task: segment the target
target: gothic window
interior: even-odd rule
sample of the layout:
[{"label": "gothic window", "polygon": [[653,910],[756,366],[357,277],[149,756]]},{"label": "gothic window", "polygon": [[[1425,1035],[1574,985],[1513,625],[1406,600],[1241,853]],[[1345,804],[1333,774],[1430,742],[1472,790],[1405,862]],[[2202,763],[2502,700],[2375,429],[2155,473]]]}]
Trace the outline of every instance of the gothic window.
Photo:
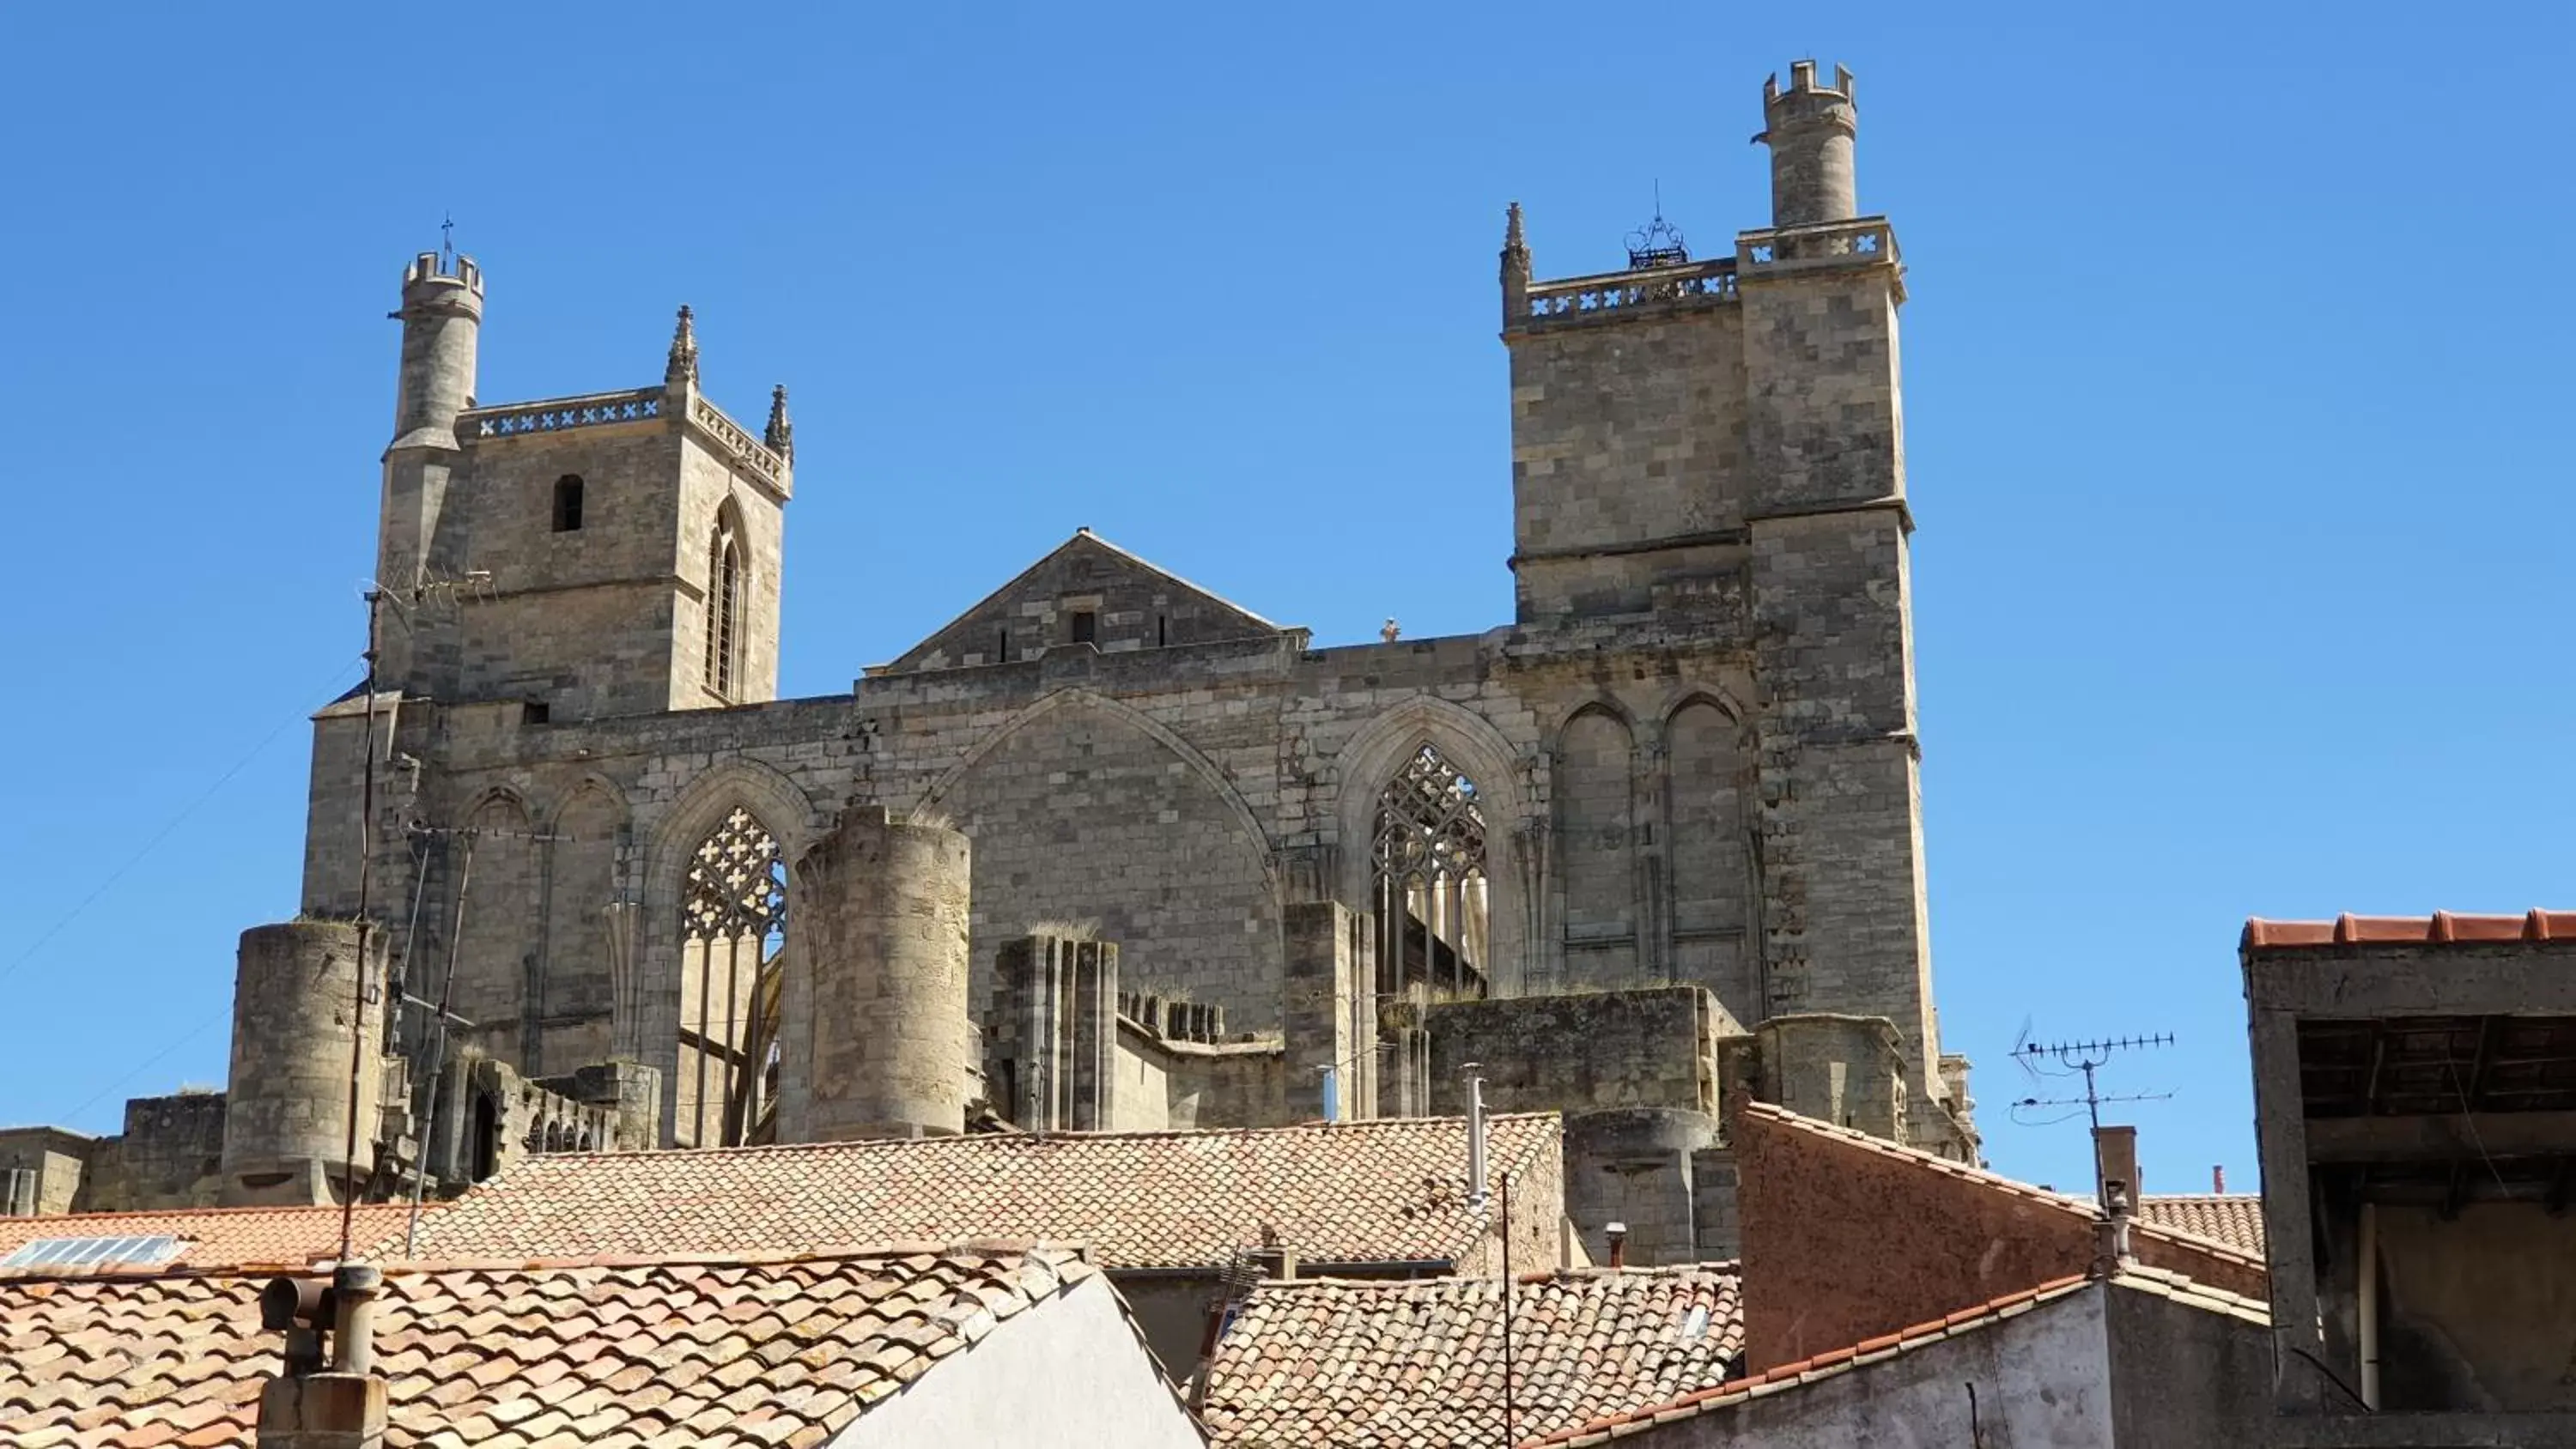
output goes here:
[{"label": "gothic window", "polygon": [[578,474],[567,474],[558,478],[554,486],[552,513],[552,528],[555,533],[577,531],[583,527],[584,481]]},{"label": "gothic window", "polygon": [[1372,841],[1373,903],[1378,918],[1380,991],[1401,995],[1417,982],[1437,996],[1480,997],[1485,991],[1487,931],[1486,825],[1476,783],[1447,760],[1436,747],[1425,742],[1381,793]]},{"label": "gothic window", "polygon": [[707,630],[705,664],[705,689],[727,701],[734,697],[740,666],[740,628],[744,586],[744,571],[741,541],[731,515],[721,518],[711,540],[707,580]]},{"label": "gothic window", "polygon": [[779,955],[786,941],[786,877],[782,853],[772,834],[748,811],[736,808],[692,851],[682,899],[683,967],[678,1136],[691,1145],[728,1145],[747,1141],[760,1117],[767,1088],[767,1063],[775,1037]]}]

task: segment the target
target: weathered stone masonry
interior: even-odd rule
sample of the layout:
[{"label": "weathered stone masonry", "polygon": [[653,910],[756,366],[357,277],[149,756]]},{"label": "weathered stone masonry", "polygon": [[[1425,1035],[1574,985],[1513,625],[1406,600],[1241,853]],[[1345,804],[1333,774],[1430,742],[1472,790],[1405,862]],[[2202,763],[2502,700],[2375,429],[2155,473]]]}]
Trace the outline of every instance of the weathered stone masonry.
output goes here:
[{"label": "weathered stone masonry", "polygon": [[[358,821],[370,700],[351,696],[316,717],[304,908],[325,919],[356,912],[359,841],[374,851],[371,908],[405,991],[451,1002],[445,1069],[433,1064],[428,1011],[396,1009],[384,1138],[413,1158],[465,1161],[458,1119],[404,1148],[426,1102],[460,1100],[485,1076],[568,1122],[586,1113],[678,1143],[739,1139],[772,1107],[781,1133],[829,1112],[805,1052],[830,930],[800,930],[791,867],[854,815],[968,837],[968,1012],[937,1092],[974,1091],[999,950],[1029,936],[1114,943],[1116,992],[1227,1026],[1221,1042],[1163,1035],[1163,1023],[1065,1021],[1117,1080],[1085,1111],[1118,1124],[1242,1123],[1312,1114],[1330,1069],[1343,1112],[1426,1110],[1450,1099],[1462,1000],[1492,999],[1477,1055],[1584,1050],[1558,1026],[1593,1014],[1513,998],[1682,986],[1692,1029],[1651,1034],[1559,1107],[1604,1117],[1568,1133],[1604,1162],[1679,1164],[1655,1230],[1676,1244],[1731,1209],[1731,1161],[1716,1144],[1717,1037],[1760,1044],[1750,1091],[1803,1092],[1822,1052],[1860,1072],[1847,1117],[1954,1155],[1974,1156],[1961,1062],[1940,1055],[1925,931],[1896,316],[1906,290],[1892,229],[1855,203],[1852,80],[1802,64],[1765,92],[1774,216],[1717,256],[1633,255],[1624,271],[1542,280],[1514,206],[1500,259],[1502,338],[1510,354],[1514,611],[1485,635],[1324,647],[1083,531],[839,696],[777,701],[779,570],[796,453],[782,389],[755,435],[702,391],[695,325],[683,308],[659,385],[493,406],[473,394],[486,279],[469,259],[424,254],[403,277],[397,429],[384,457],[376,819]],[[1502,1059],[1496,1085],[1564,1078],[1542,1062]],[[1409,780],[1431,790],[1403,830],[1393,802]],[[565,1074],[628,1058],[595,1093]]]},{"label": "weathered stone masonry", "polygon": [[[1887,1019],[1902,1038],[1916,1141],[1972,1152],[1933,1018],[1922,886],[1896,313],[1905,289],[1892,229],[1851,202],[1851,83],[1801,66],[1768,93],[1777,224],[1739,235],[1731,255],[1538,281],[1515,206],[1502,256],[1503,324],[1512,364],[1516,620],[1483,635],[1324,648],[1083,533],[841,696],[775,702],[779,544],[794,460],[782,393],[757,440],[698,392],[696,340],[684,315],[661,388],[490,408],[469,398],[482,274],[427,256],[405,280],[404,429],[388,454],[384,562],[413,642],[388,653],[391,757],[377,830],[377,902],[425,903],[397,956],[419,992],[449,954],[463,828],[477,839],[455,990],[470,1044],[535,1074],[627,1052],[664,1071],[668,1131],[692,1141],[677,1042],[705,1009],[686,925],[702,842],[745,817],[792,862],[851,804],[939,813],[973,839],[972,1000],[980,1021],[999,944],[1046,922],[1087,922],[1119,946],[1124,986],[1212,1003],[1245,1031],[1280,1026],[1282,910],[1310,900],[1380,911],[1370,849],[1381,792],[1426,745],[1470,780],[1485,828],[1478,988],[1497,996],[1680,983],[1706,987],[1737,1022],[1815,1011]],[[361,699],[318,718],[306,909],[352,911]],[[579,480],[580,526],[561,528],[564,480]]]}]

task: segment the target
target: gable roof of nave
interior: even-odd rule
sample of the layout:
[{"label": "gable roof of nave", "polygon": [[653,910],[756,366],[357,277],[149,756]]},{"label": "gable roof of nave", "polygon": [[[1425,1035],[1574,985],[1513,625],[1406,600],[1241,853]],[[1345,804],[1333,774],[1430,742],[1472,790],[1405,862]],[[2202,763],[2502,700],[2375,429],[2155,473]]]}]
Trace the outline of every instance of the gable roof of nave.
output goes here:
[{"label": "gable roof of nave", "polygon": [[1155,583],[1195,600],[1240,624],[1242,638],[1287,633],[1284,627],[1101,537],[1085,527],[886,664],[869,668],[868,674],[903,673],[943,664],[926,662],[962,626],[996,608],[1023,598],[1052,600],[1063,590],[1042,586],[1055,573],[1085,569],[1103,584],[1120,574]]}]

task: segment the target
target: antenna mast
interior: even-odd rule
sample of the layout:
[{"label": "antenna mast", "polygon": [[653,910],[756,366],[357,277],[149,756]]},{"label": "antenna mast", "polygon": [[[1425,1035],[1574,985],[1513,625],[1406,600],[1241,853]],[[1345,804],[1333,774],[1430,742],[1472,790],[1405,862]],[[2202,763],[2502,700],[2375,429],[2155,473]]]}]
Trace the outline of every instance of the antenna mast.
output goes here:
[{"label": "antenna mast", "polygon": [[2169,1047],[2176,1041],[2172,1033],[2049,1043],[2027,1042],[2017,1046],[2010,1055],[2034,1077],[2081,1075],[2084,1084],[2081,1096],[2046,1098],[2031,1096],[2012,1103],[2013,1111],[2083,1105],[2096,1146],[2096,1178],[2101,1176],[2098,1144],[2101,1127],[2100,1106],[2106,1103],[2169,1100],[2173,1092],[2104,1093],[2099,1088],[2098,1073],[2117,1053]]}]

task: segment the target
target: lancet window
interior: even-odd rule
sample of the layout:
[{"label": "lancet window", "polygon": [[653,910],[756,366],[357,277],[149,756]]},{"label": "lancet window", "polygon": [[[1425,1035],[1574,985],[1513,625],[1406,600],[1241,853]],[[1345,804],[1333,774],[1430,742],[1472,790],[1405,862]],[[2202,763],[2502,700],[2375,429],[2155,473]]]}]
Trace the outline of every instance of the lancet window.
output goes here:
[{"label": "lancet window", "polygon": [[711,539],[707,581],[707,630],[704,679],[707,691],[725,700],[733,699],[740,670],[740,627],[745,583],[742,544],[731,516],[721,519]]},{"label": "lancet window", "polygon": [[678,1137],[695,1145],[733,1145],[755,1139],[775,1101],[771,1073],[779,1005],[779,957],[786,940],[786,878],[782,853],[773,835],[747,810],[735,809],[691,853],[683,897],[682,1003]]},{"label": "lancet window", "polygon": [[1483,996],[1486,984],[1487,917],[1486,824],[1476,783],[1432,745],[1425,742],[1388,784],[1379,799],[1372,849],[1374,907],[1378,923],[1379,990],[1397,996],[1417,986],[1440,998]]}]

